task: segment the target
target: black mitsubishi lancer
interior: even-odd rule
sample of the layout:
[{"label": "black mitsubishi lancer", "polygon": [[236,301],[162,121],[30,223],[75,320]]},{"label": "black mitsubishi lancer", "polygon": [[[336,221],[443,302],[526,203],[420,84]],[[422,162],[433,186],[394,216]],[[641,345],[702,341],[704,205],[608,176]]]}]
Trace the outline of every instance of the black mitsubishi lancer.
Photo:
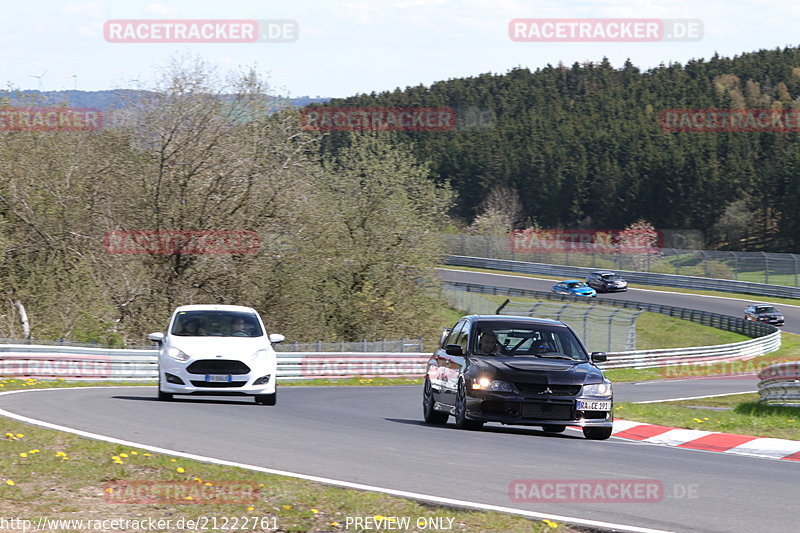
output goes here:
[{"label": "black mitsubishi lancer", "polygon": [[498,315],[470,315],[461,318],[453,328],[444,330],[440,345],[427,364],[423,395],[424,420],[429,423],[444,424],[452,414],[456,426],[463,429],[480,429],[486,421],[504,424],[540,426],[547,432],[563,432],[568,425],[581,427],[586,438],[596,440],[607,439],[612,435],[613,415],[612,385],[595,364],[606,360],[606,354],[601,352],[588,353],[576,335],[566,324],[554,320]]}]

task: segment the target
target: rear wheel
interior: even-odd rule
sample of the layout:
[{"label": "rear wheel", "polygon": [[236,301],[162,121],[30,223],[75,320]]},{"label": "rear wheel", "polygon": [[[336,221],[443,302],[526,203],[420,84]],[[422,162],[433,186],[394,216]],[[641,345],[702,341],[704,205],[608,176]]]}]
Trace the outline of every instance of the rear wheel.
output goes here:
[{"label": "rear wheel", "polygon": [[566,425],[547,424],[542,426],[543,431],[550,433],[560,433],[566,430]]},{"label": "rear wheel", "polygon": [[605,440],[611,437],[613,427],[584,427],[582,430],[585,438],[592,440]]},{"label": "rear wheel", "polygon": [[462,381],[458,387],[456,396],[455,409],[455,424],[459,429],[474,430],[482,428],[484,422],[468,419],[466,416],[466,390]]},{"label": "rear wheel", "polygon": [[423,393],[423,415],[426,422],[434,424],[445,424],[449,417],[448,413],[437,411],[434,408],[435,401],[433,397],[432,388],[429,378],[425,378]]}]

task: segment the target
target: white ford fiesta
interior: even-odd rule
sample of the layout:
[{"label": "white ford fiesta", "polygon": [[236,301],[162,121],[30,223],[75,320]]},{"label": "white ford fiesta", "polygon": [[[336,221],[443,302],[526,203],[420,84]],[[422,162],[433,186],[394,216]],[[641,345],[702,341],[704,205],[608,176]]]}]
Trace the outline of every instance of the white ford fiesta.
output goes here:
[{"label": "white ford fiesta", "polygon": [[162,400],[172,400],[174,394],[231,395],[253,395],[257,404],[276,405],[276,380],[277,362],[273,344],[285,340],[284,336],[279,334],[268,334],[259,314],[253,308],[228,305],[187,305],[176,308],[171,318],[166,333],[151,333],[147,337],[160,345],[158,364],[159,382],[158,397]]}]

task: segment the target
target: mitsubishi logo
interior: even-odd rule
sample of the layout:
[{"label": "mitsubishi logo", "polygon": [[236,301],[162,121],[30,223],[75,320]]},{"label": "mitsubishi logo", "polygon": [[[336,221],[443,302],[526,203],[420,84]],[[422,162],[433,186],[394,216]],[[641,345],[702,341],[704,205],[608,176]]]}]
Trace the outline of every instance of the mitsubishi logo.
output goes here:
[{"label": "mitsubishi logo", "polygon": [[547,386],[543,391],[539,392],[539,394],[553,394],[553,391]]}]

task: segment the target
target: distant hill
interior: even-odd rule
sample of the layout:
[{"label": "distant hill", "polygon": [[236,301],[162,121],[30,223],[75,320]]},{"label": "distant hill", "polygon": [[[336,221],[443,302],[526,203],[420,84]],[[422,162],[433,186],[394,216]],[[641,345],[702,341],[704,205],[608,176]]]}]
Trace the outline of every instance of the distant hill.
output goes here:
[{"label": "distant hill", "polygon": [[[41,102],[36,105],[48,105],[65,104],[71,107],[92,108],[106,110],[122,107],[124,102],[135,97],[141,91],[122,89],[113,90],[87,91],[72,90],[56,91],[42,91],[35,90],[13,91],[0,91],[0,102],[6,101],[11,105],[27,105],[31,102]],[[307,95],[289,99],[290,106],[298,108],[314,103],[318,104],[327,102],[331,98],[312,98]],[[276,101],[284,100],[278,97]]]},{"label": "distant hill", "polygon": [[[731,58],[719,56],[663,65],[643,72],[629,61],[617,69],[604,58],[598,62],[550,65],[535,71],[520,67],[503,74],[485,74],[387,92],[358,95],[329,102],[328,106],[401,107],[449,107],[491,118],[477,126],[453,130],[385,134],[413,148],[419,158],[429,161],[439,178],[450,182],[458,194],[455,212],[468,222],[487,210],[485,201],[491,196],[495,210],[506,205],[519,224],[534,224],[551,228],[621,228],[643,217],[659,228],[701,230],[719,248],[800,252],[800,126],[800,48],[789,47],[745,53]],[[676,131],[664,126],[667,111],[681,108],[782,109],[790,114],[785,121],[790,131]],[[348,144],[348,133],[336,132],[323,139],[323,151],[332,152]],[[522,206],[518,213],[513,212],[515,194]]]}]

